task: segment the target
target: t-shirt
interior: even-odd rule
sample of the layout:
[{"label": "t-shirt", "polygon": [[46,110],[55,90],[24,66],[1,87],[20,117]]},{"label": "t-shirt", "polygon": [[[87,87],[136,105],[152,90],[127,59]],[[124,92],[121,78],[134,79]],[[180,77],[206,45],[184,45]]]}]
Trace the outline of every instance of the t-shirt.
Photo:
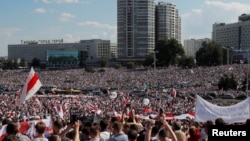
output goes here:
[{"label": "t-shirt", "polygon": [[19,133],[15,136],[17,136],[19,141],[31,141],[31,139],[27,136],[23,135]]},{"label": "t-shirt", "polygon": [[110,132],[106,131],[104,131],[100,133],[100,141],[108,141],[110,137]]},{"label": "t-shirt", "polygon": [[117,134],[113,136],[108,140],[111,141],[128,141],[128,136],[125,134]]},{"label": "t-shirt", "polygon": [[48,141],[48,139],[46,138],[35,138],[30,141]]}]

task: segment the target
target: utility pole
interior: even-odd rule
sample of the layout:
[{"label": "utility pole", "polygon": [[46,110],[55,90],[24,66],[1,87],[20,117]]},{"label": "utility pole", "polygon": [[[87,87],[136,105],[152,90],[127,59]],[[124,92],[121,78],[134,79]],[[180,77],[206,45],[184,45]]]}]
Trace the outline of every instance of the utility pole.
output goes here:
[{"label": "utility pole", "polygon": [[156,71],[156,59],[157,61],[156,57],[156,53],[160,53],[158,51],[154,51],[154,71]]}]

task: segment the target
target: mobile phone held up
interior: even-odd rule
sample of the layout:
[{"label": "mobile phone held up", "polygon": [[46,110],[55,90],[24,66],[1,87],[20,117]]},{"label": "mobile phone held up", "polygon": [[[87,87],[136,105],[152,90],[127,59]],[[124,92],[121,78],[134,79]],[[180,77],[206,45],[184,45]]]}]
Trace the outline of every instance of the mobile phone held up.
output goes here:
[{"label": "mobile phone held up", "polygon": [[79,109],[75,108],[71,108],[70,111],[70,123],[72,124],[76,122],[76,121],[80,119],[80,117],[81,113],[80,113]]}]

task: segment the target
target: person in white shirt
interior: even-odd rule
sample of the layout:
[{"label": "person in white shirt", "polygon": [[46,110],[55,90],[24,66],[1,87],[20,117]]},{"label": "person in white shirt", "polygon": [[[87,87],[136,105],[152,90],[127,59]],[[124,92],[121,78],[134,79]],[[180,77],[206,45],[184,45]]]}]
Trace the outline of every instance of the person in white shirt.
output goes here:
[{"label": "person in white shirt", "polygon": [[31,140],[32,141],[48,141],[48,140],[45,136],[46,124],[43,122],[38,122],[35,126],[36,131],[37,135],[36,137]]},{"label": "person in white shirt", "polygon": [[108,120],[103,119],[103,120],[100,121],[100,126],[101,130],[100,135],[100,141],[108,141],[110,137],[110,132],[108,130]]}]

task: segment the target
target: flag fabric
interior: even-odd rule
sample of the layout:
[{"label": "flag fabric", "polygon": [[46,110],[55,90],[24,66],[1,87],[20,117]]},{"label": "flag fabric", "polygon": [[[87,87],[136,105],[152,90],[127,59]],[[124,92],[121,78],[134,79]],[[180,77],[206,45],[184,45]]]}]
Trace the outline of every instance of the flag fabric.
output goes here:
[{"label": "flag fabric", "polygon": [[[50,119],[39,119],[41,120],[26,121],[17,123],[19,124],[19,133],[21,133],[21,134],[29,136],[30,138],[34,137],[34,135],[36,134],[35,127],[34,129],[35,125],[39,122],[44,122],[46,126],[46,131],[50,131],[48,130],[52,129],[52,120]],[[6,130],[7,124],[3,125],[0,129],[0,141],[2,141],[3,138],[7,135]]]},{"label": "flag fabric", "polygon": [[172,94],[175,99],[176,97],[176,91],[173,87]]},{"label": "flag fabric", "polygon": [[58,116],[62,119],[63,119],[64,113],[63,114],[63,109],[61,104],[59,104],[55,106],[54,107]]},{"label": "flag fabric", "polygon": [[19,104],[23,104],[25,101],[29,99],[39,90],[42,85],[42,84],[39,79],[37,74],[35,72],[33,68],[32,66],[28,76],[26,80],[26,82],[22,90],[22,92],[20,96],[19,103]]},{"label": "flag fabric", "polygon": [[39,106],[40,107],[42,107],[42,105],[40,101],[37,96],[33,97],[35,98],[35,100]]},{"label": "flag fabric", "polygon": [[87,108],[91,110],[95,110],[96,109],[95,105],[91,104],[93,103],[87,102]]},{"label": "flag fabric", "polygon": [[127,106],[125,105],[128,104],[128,100],[123,96],[122,98],[122,102],[123,106]]}]

